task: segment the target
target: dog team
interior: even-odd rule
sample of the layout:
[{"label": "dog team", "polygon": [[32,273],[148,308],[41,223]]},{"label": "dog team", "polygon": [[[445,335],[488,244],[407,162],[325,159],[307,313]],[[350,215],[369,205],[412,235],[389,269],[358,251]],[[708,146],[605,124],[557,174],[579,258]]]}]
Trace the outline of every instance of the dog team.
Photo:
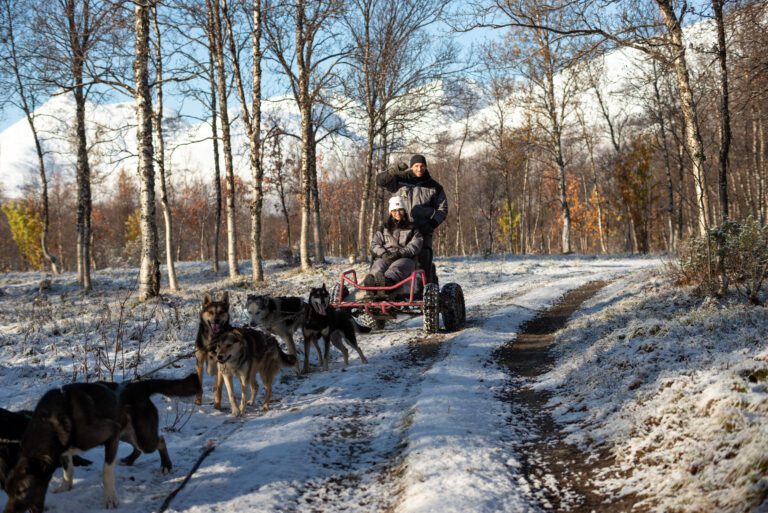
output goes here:
[{"label": "dog team", "polygon": [[[277,297],[248,295],[245,308],[250,318],[249,326],[235,327],[230,324],[229,296],[226,291],[216,301],[207,293],[203,299],[195,345],[196,372],[182,379],[152,379],[120,383],[102,382],[69,384],[46,392],[33,411],[12,412],[0,408],[0,485],[9,497],[3,513],[43,513],[46,493],[54,472],[59,467],[63,467],[64,479],[59,491],[72,489],[75,466],[86,466],[92,463],[76,454],[103,444],[105,452],[102,476],[106,508],[116,508],[118,503],[115,481],[115,470],[118,445],[121,440],[132,445],[132,453],[120,461],[129,466],[143,453],[159,452],[162,473],[170,472],[172,465],[163,436],[159,435],[159,414],[150,397],[155,394],[178,397],[195,395],[195,404],[202,404],[202,385],[204,368],[214,377],[213,402],[215,409],[221,409],[222,383],[226,388],[232,415],[242,416],[247,405],[253,405],[258,391],[257,374],[261,377],[265,392],[262,409],[267,412],[272,393],[272,385],[282,367],[293,367],[300,373],[293,334],[300,329],[304,340],[304,363],[301,372],[308,373],[310,345],[315,347],[321,367],[328,370],[331,344],[341,351],[346,365],[349,359],[348,345],[356,351],[364,364],[367,360],[357,342],[356,331],[367,332],[371,329],[358,325],[349,313],[337,310],[330,306],[330,295],[324,283],[320,288],[312,288],[306,301],[299,297]],[[234,378],[240,382],[240,402],[235,399]],[[281,349],[275,335],[284,339],[288,349],[287,353]],[[324,351],[320,349],[319,338],[324,339]]]}]

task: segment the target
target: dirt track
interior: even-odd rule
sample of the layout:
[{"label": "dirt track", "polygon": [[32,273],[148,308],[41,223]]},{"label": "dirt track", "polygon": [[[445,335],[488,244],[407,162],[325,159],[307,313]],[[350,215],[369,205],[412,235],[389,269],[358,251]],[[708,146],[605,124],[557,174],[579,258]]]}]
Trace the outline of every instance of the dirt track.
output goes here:
[{"label": "dirt track", "polygon": [[579,513],[640,511],[632,508],[637,500],[632,496],[616,499],[602,495],[593,485],[600,472],[613,461],[607,449],[600,454],[591,456],[564,442],[565,435],[554,421],[546,407],[551,394],[531,389],[531,381],[550,370],[555,362],[549,351],[555,333],[566,325],[568,317],[607,284],[597,280],[569,292],[557,303],[523,325],[517,338],[494,352],[495,360],[510,372],[510,383],[502,398],[511,405],[513,413],[509,420],[511,429],[524,436],[514,437],[517,453],[521,456],[525,478],[530,487],[531,501],[544,509]]}]

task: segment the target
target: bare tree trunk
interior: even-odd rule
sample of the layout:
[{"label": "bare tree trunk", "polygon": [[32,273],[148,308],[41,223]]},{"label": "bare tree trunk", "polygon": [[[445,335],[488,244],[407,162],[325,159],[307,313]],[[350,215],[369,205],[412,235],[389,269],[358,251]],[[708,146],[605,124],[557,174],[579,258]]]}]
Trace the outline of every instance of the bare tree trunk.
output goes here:
[{"label": "bare tree trunk", "polygon": [[44,257],[51,269],[52,274],[59,275],[59,268],[57,262],[57,257],[51,254],[48,247],[48,238],[50,223],[48,189],[48,183],[44,161],[44,155],[42,149],[41,142],[37,132],[32,113],[28,111],[25,111],[26,116],[32,132],[38,159],[38,167],[41,183],[41,191],[42,219],[43,227],[41,235],[41,249]]},{"label": "bare tree trunk", "polygon": [[[252,119],[252,127],[251,144],[259,152],[261,147],[261,84],[262,74],[261,70],[262,52],[261,47],[262,25],[262,11],[261,0],[253,0],[252,15],[253,24],[252,41]],[[251,233],[252,266],[253,266],[252,278],[255,283],[264,281],[262,246],[262,216],[264,192],[263,187],[263,180],[264,172],[260,154],[256,153],[256,165],[252,167],[253,192],[254,196],[251,211],[252,228]]]},{"label": "bare tree trunk", "polygon": [[369,249],[368,241],[364,240],[365,234],[365,228],[366,212],[368,212],[370,207],[371,191],[371,185],[373,173],[373,169],[375,128],[373,124],[373,120],[369,118],[368,123],[365,174],[363,182],[363,188],[361,192],[360,207],[358,215],[357,240],[357,252],[356,250],[357,261],[362,262],[366,261]]},{"label": "bare tree trunk", "polygon": [[753,213],[759,220],[761,226],[765,225],[766,219],[766,213],[765,198],[766,194],[765,187],[765,176],[761,167],[761,143],[762,126],[761,117],[757,110],[753,105],[751,109],[752,115],[752,157],[753,173],[756,178],[757,184],[757,200],[756,205],[753,201]]},{"label": "bare tree trunk", "polygon": [[227,190],[226,203],[227,238],[229,276],[232,280],[240,275],[237,265],[237,242],[235,212],[235,184],[232,153],[231,143],[230,124],[228,115],[226,73],[224,58],[224,42],[218,4],[218,0],[206,0],[212,21],[214,45],[214,58],[216,71],[220,118],[221,122]]},{"label": "bare tree trunk", "polygon": [[[382,223],[380,212],[384,197],[384,189],[377,187],[374,193],[373,202],[371,206],[371,215],[368,230],[368,241],[371,241],[377,228]],[[382,115],[381,146],[382,150],[380,160],[380,165],[379,169],[387,169],[388,165],[389,152],[388,141],[388,126],[386,120],[386,115]]]},{"label": "bare tree trunk", "polygon": [[766,148],[764,124],[762,122],[762,118],[759,116],[758,121],[759,155],[758,164],[758,177],[763,188],[763,194],[760,205],[760,214],[765,222],[766,216],[766,190],[765,186],[766,174]]},{"label": "bare tree trunk", "polygon": [[[74,0],[66,0],[65,10],[68,24],[68,36],[72,58],[71,70],[74,84],[73,90],[76,108],[75,121],[77,163],[76,168],[78,195],[77,218],[76,226],[77,236],[77,262],[78,280],[86,292],[92,289],[90,272],[91,268],[91,216],[92,204],[90,186],[90,168],[88,160],[86,131],[85,124],[85,92],[83,84],[83,74],[85,63],[85,55],[80,38]],[[89,37],[86,28],[83,37]]]},{"label": "bare tree trunk", "polygon": [[324,244],[322,234],[322,228],[320,212],[320,205],[319,190],[317,176],[317,167],[316,150],[315,133],[313,127],[312,134],[312,156],[311,160],[312,164],[310,178],[311,176],[312,208],[312,219],[315,263],[320,264],[325,263]]},{"label": "bare tree trunk", "polygon": [[683,38],[682,28],[677,18],[670,0],[655,0],[660,8],[664,22],[670,36],[670,49],[674,57],[673,64],[676,76],[685,130],[685,140],[691,160],[693,170],[695,191],[697,202],[697,230],[699,235],[705,235],[709,225],[710,215],[710,207],[707,192],[705,157],[700,129],[696,114],[694,100],[690,82],[690,77],[685,54],[685,44]]},{"label": "bare tree trunk", "polygon": [[[462,157],[463,149],[469,134],[469,116],[465,120],[461,143],[459,148],[457,160],[457,165],[454,182],[454,202],[456,210],[456,235],[455,250],[458,254],[459,250],[463,256],[466,256],[464,245],[464,241],[462,221],[461,202],[460,188],[462,165]],[[510,223],[510,238],[512,231],[512,226]]]},{"label": "bare tree trunk", "polygon": [[252,278],[254,282],[263,282],[263,264],[261,242],[261,218],[263,203],[263,171],[261,157],[261,132],[261,51],[260,47],[261,29],[261,5],[260,0],[253,1],[253,15],[254,28],[252,35],[252,55],[253,59],[252,80],[252,100],[251,111],[248,109],[234,34],[226,0],[222,0],[222,12],[225,22],[235,81],[241,105],[243,120],[249,142],[249,152],[253,193],[253,199],[251,205],[251,240]]},{"label": "bare tree trunk", "polygon": [[678,178],[680,190],[680,200],[677,219],[677,240],[683,240],[684,219],[685,193],[685,176],[684,155],[685,153],[683,143],[678,139],[677,146]]},{"label": "bare tree trunk", "polygon": [[528,147],[526,144],[526,151],[523,178],[522,196],[522,203],[520,223],[520,253],[524,255],[528,253],[528,210],[529,206],[528,193],[530,169],[530,159],[528,153]]},{"label": "bare tree trunk", "polygon": [[163,111],[163,77],[162,58],[161,35],[158,23],[156,5],[151,8],[153,26],[155,35],[156,81],[156,94],[157,102],[154,117],[154,125],[157,142],[157,153],[156,160],[158,167],[160,186],[160,204],[165,226],[166,264],[170,290],[175,291],[179,290],[175,269],[173,250],[173,226],[171,209],[168,197],[164,157],[165,153],[164,138],[162,129]]},{"label": "bare tree trunk", "polygon": [[77,219],[77,245],[78,279],[86,291],[91,291],[90,262],[91,207],[90,170],[87,153],[85,123],[85,101],[82,87],[75,88],[76,117],[75,121],[77,138],[77,174],[78,196]]},{"label": "bare tree trunk", "polygon": [[213,22],[209,16],[208,36],[210,48],[209,55],[209,71],[210,97],[211,101],[210,105],[211,117],[214,171],[215,210],[214,223],[214,236],[212,256],[212,269],[214,273],[219,273],[219,253],[220,233],[222,209],[222,197],[220,164],[217,121],[218,114],[215,73],[214,56],[213,58],[215,44],[213,30]]},{"label": "bare tree trunk", "polygon": [[655,106],[658,118],[658,139],[662,149],[665,166],[665,173],[667,181],[667,193],[668,235],[668,251],[672,252],[676,250],[677,244],[675,234],[674,219],[675,215],[674,210],[674,186],[672,177],[670,153],[667,141],[667,132],[660,91],[658,85],[658,76],[656,73],[656,65],[654,61],[654,78],[653,82]]},{"label": "bare tree trunk", "polygon": [[152,125],[152,103],[148,77],[149,35],[149,9],[148,2],[135,2],[135,24],[136,42],[134,72],[136,87],[137,133],[139,164],[139,172],[141,179],[141,257],[139,281],[139,300],[144,301],[159,294],[160,286],[160,274],[157,250],[157,229],[155,219],[155,206]]},{"label": "bare tree trunk", "polygon": [[729,148],[731,143],[731,133],[729,103],[729,92],[727,62],[727,53],[723,15],[723,0],[712,0],[712,4],[715,15],[718,43],[717,48],[718,62],[720,66],[720,82],[721,90],[720,119],[721,123],[720,130],[720,144],[718,176],[721,219],[724,223],[729,217],[729,205],[727,183]]},{"label": "bare tree trunk", "polygon": [[548,114],[551,125],[551,142],[558,171],[558,189],[563,227],[561,237],[561,249],[563,254],[572,253],[571,240],[571,227],[570,210],[567,198],[567,185],[566,168],[562,145],[562,127],[556,109],[554,70],[551,64],[552,58],[547,41],[541,45],[544,55],[546,82],[546,92],[548,107]]},{"label": "bare tree trunk", "polygon": [[311,129],[311,107],[308,103],[308,98],[307,103],[301,106],[301,129],[302,145],[300,178],[301,214],[300,251],[300,264],[303,271],[311,269],[311,261],[309,255],[309,230],[311,211],[311,199],[312,195],[310,174],[311,172],[311,151],[310,147]]}]

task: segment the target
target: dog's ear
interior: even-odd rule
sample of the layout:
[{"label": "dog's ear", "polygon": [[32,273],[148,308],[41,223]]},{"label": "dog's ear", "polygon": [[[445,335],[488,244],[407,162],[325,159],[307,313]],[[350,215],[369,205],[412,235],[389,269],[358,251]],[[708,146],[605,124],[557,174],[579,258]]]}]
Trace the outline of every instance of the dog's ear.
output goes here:
[{"label": "dog's ear", "polygon": [[221,302],[222,302],[228,305],[229,303],[229,295],[228,291],[224,291],[221,296]]},{"label": "dog's ear", "polygon": [[211,303],[212,301],[211,297],[209,293],[205,293],[203,299],[203,307],[205,307]]}]

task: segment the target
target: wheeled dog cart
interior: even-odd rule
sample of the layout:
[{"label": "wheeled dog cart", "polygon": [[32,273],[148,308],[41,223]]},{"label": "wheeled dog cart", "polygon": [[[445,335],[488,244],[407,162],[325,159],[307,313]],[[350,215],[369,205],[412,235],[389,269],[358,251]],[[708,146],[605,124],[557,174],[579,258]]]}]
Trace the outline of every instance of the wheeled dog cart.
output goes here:
[{"label": "wheeled dog cart", "polygon": [[375,329],[382,329],[387,321],[395,318],[397,314],[422,315],[424,331],[429,334],[439,332],[441,316],[446,331],[456,331],[464,328],[466,317],[464,297],[461,286],[456,283],[446,283],[441,289],[438,283],[425,283],[425,272],[419,268],[401,282],[388,286],[365,286],[359,283],[355,269],[350,269],[341,273],[339,283],[333,285],[330,292],[332,307],[345,309],[358,318],[359,323]]}]

